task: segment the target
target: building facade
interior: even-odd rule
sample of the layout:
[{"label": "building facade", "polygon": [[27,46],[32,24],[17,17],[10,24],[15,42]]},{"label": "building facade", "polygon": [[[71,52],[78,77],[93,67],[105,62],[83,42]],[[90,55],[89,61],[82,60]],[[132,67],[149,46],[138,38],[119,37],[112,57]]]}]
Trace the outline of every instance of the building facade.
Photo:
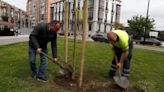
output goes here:
[{"label": "building facade", "polygon": [[5,2],[1,0],[0,1],[0,26],[3,30],[4,25],[5,26],[9,28],[15,28],[19,29],[21,28],[25,28],[29,26],[29,22],[27,13],[24,11],[16,7]]},{"label": "building facade", "polygon": [[[121,5],[121,1],[119,0],[87,0],[89,1],[88,12],[88,34],[91,35],[97,32],[102,32],[106,33],[106,32],[110,31],[111,23],[111,18],[112,20],[114,22],[118,22],[119,24],[120,19]],[[64,0],[53,0],[51,4],[51,20],[57,20],[63,23],[64,19]],[[73,16],[73,1],[75,0],[68,0],[69,2],[69,30],[72,31],[73,29],[73,25],[74,21]],[[79,12],[79,24],[82,22],[80,22],[82,19],[83,5],[83,1],[85,0],[77,0],[77,4],[76,7],[78,8]],[[110,17],[114,17],[112,18]],[[80,27],[79,29],[81,29]]]},{"label": "building facade", "polygon": [[34,26],[38,23],[43,22],[48,22],[46,23],[50,22],[50,8],[51,0],[28,0],[27,3],[27,11],[30,16],[30,18],[32,21],[32,26]]}]

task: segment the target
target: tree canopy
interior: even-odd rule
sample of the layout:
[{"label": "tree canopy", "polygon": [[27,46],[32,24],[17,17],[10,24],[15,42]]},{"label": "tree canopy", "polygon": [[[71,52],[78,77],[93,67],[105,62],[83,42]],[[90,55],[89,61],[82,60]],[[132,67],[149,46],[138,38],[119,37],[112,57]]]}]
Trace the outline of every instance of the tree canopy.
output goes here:
[{"label": "tree canopy", "polygon": [[155,22],[154,24],[155,20],[150,18],[147,19],[147,23],[146,21],[146,18],[142,16],[133,16],[132,19],[128,20],[129,29],[130,31],[134,31],[137,32],[137,35],[142,36],[144,35],[144,30],[146,30],[146,33],[153,29],[155,24]]}]

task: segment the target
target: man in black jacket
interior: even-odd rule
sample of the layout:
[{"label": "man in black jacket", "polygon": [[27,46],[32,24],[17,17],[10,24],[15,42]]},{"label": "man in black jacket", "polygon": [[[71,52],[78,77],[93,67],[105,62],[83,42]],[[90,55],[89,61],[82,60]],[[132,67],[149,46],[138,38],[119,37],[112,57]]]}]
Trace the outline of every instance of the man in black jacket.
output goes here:
[{"label": "man in black jacket", "polygon": [[[45,68],[47,60],[47,58],[43,55],[41,54],[41,50],[42,51],[47,54],[48,53],[47,46],[48,42],[52,42],[51,43],[52,54],[55,61],[57,61],[57,32],[61,27],[61,26],[60,22],[56,21],[53,21],[47,24],[48,23],[40,23],[34,27],[34,29],[30,35],[29,40],[30,38],[29,43],[29,57],[30,65],[32,72],[32,78],[37,78],[37,80],[42,80],[40,81],[46,82],[47,80],[45,76]],[[40,56],[40,64],[38,72],[36,66],[36,65],[35,61],[36,63],[36,54],[39,54]]]}]

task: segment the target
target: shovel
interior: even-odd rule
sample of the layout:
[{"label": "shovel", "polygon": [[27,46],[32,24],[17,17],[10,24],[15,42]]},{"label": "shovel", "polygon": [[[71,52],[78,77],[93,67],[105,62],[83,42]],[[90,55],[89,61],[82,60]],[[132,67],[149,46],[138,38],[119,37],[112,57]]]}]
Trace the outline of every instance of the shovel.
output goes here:
[{"label": "shovel", "polygon": [[67,78],[71,78],[72,76],[73,70],[71,66],[69,64],[65,63],[61,63],[57,61],[54,60],[54,59],[43,52],[40,53],[43,54],[45,56],[54,63],[58,65],[61,69],[60,71],[62,71],[62,75],[66,77]]},{"label": "shovel", "polygon": [[[127,78],[128,77],[121,76],[121,72],[119,68],[118,71],[117,69],[118,75],[114,76],[113,78],[116,84],[120,87],[124,89],[126,89],[128,87],[129,83],[129,82]],[[116,65],[118,62],[117,57],[115,55]]]}]

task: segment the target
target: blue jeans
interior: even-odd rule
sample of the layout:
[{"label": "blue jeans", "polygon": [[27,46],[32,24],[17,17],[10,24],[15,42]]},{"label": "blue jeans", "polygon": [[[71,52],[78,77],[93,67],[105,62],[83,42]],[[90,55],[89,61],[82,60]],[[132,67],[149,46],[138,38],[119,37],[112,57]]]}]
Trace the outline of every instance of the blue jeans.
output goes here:
[{"label": "blue jeans", "polygon": [[[45,69],[47,61],[47,59],[44,55],[40,54],[40,63],[39,70],[37,73],[36,62],[36,50],[34,49],[30,46],[29,47],[29,60],[30,66],[32,73],[32,75],[36,75],[36,73],[38,77],[40,77],[44,78],[45,76]],[[47,54],[48,52],[47,48],[43,50],[42,48],[42,51]]]}]

